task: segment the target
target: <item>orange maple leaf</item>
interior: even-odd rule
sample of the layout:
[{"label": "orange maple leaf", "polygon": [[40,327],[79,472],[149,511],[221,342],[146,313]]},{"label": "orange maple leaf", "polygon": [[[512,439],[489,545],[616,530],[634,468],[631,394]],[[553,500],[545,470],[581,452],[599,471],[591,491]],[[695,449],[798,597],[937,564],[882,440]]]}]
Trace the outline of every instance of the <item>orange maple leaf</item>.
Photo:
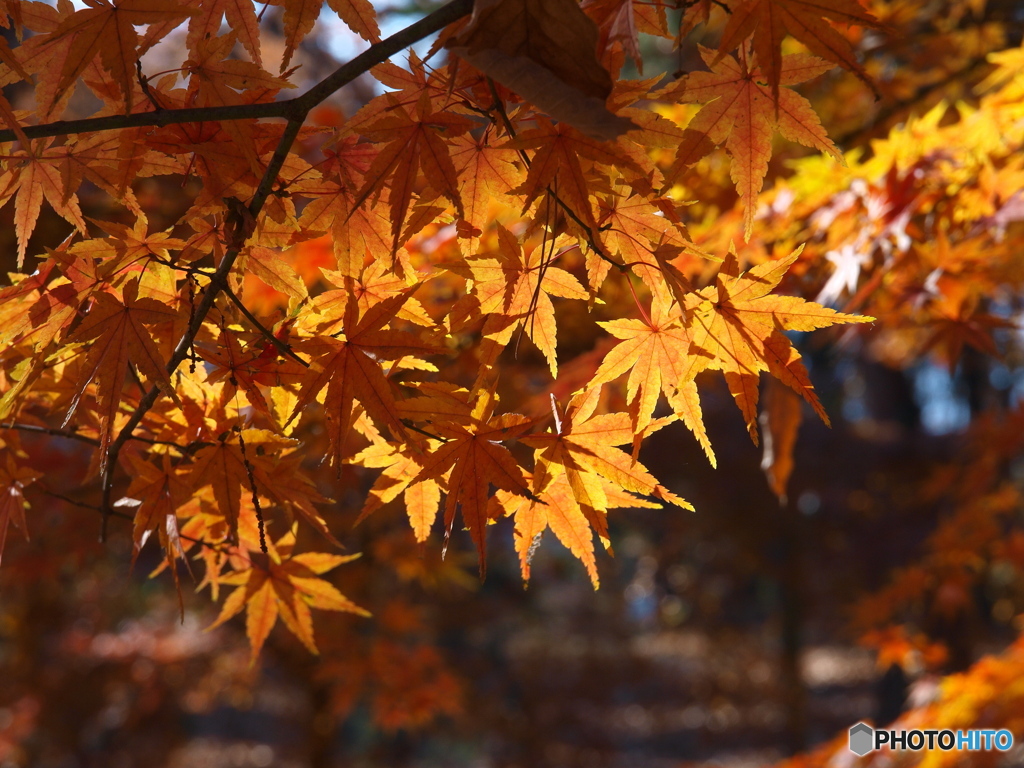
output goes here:
[{"label": "orange maple leaf", "polygon": [[16,172],[13,183],[9,183],[0,199],[0,205],[4,204],[16,191],[14,224],[18,245],[17,265],[20,270],[24,261],[29,239],[35,227],[44,199],[59,214],[84,234],[86,230],[86,224],[81,212],[77,194],[73,191],[67,194],[59,165],[62,157],[67,157],[67,149],[52,146],[53,139],[45,139],[13,154],[11,166]]},{"label": "orange maple leaf", "polygon": [[527,435],[520,442],[535,448],[534,491],[541,495],[561,474],[566,476],[574,499],[591,525],[607,546],[608,536],[606,517],[609,506],[607,492],[608,484],[621,490],[653,497],[692,511],[691,505],[658,483],[645,467],[628,454],[616,447],[633,442],[634,436],[630,417],[627,413],[595,414],[600,389],[596,387],[574,395],[563,415],[552,400],[556,428],[553,432]]},{"label": "orange maple leaf", "polygon": [[798,297],[770,294],[801,253],[799,249],[787,257],[758,265],[740,275],[736,258],[731,254],[723,264],[714,284],[688,296],[686,309],[691,318],[691,338],[701,368],[723,370],[728,387],[742,413],[752,439],[757,443],[757,409],[759,372],[767,371],[803,397],[827,425],[828,418],[816,395],[800,356],[783,331],[809,331],[837,324],[873,322],[873,317],[845,314]]},{"label": "orange maple leaf", "polygon": [[301,383],[298,398],[289,421],[293,420],[326,387],[327,391],[324,400],[330,446],[330,459],[340,473],[343,458],[345,440],[353,422],[353,408],[357,400],[375,422],[386,427],[398,438],[405,439],[407,432],[401,421],[392,387],[382,369],[380,361],[393,361],[405,356],[428,354],[440,351],[436,346],[407,331],[382,330],[411,295],[408,290],[370,307],[360,319],[358,312],[358,302],[350,286],[343,324],[344,335],[342,339],[321,335],[305,340],[297,346],[300,351],[311,356],[310,365]]},{"label": "orange maple leaf", "polygon": [[24,497],[24,488],[42,476],[41,474],[28,467],[18,467],[14,460],[14,452],[10,446],[5,446],[5,463],[0,466],[0,558],[2,558],[9,524],[13,522],[28,539],[28,533],[25,517],[25,509],[29,506]]},{"label": "orange maple leaf", "polygon": [[[591,569],[593,551],[584,546],[579,552],[566,539],[583,539],[578,525],[571,524],[578,514],[596,533],[605,547],[609,549],[607,511],[617,507],[660,507],[629,495],[640,494],[662,500],[686,509],[694,509],[656,480],[644,466],[616,447],[634,441],[629,414],[594,414],[598,401],[598,387],[573,395],[563,415],[552,397],[555,431],[522,436],[521,442],[536,449],[534,464],[534,491],[542,502],[557,506],[547,518],[559,539]],[[526,527],[530,539],[536,535],[535,527],[540,524],[535,518],[542,510],[529,510],[531,522]],[[596,586],[597,572],[590,572]],[[575,534],[568,536],[568,528],[575,529]]]},{"label": "orange maple leaf", "polygon": [[550,191],[554,192],[592,233],[597,227],[590,195],[592,187],[580,159],[642,171],[628,155],[614,143],[587,137],[565,122],[555,124],[541,116],[537,116],[537,127],[522,132],[502,146],[519,150],[535,149],[526,178],[512,193],[524,196],[522,207],[524,213],[538,197]]},{"label": "orange maple leaf", "polygon": [[[462,517],[478,549],[481,577],[486,573],[486,545],[485,530],[489,517],[488,508],[489,486],[533,498],[528,481],[522,469],[502,442],[519,436],[529,428],[533,420],[518,414],[508,413],[493,417],[496,400],[492,390],[478,390],[474,399],[463,403],[459,420],[437,420],[431,426],[444,442],[422,460],[422,468],[412,482],[441,478],[449,472],[445,509],[445,548],[450,537],[457,509],[461,511]],[[433,403],[423,403],[426,408],[432,409]],[[455,403],[454,398],[449,398],[448,405]]]},{"label": "orange maple leaf", "polygon": [[96,398],[98,403],[100,471],[105,471],[107,453],[120,404],[120,395],[130,364],[135,365],[148,380],[158,385],[172,397],[176,397],[165,367],[166,362],[147,325],[174,323],[178,317],[177,310],[152,298],[139,298],[139,279],[132,279],[124,285],[121,300],[111,293],[101,292],[94,295],[94,303],[69,341],[88,343],[88,355],[84,377],[77,383],[77,390],[69,408],[65,423],[72,418],[89,384],[98,380]]},{"label": "orange maple leaf", "polygon": [[717,464],[705,429],[694,377],[707,366],[707,359],[691,353],[692,330],[679,307],[664,292],[653,296],[649,316],[642,319],[624,319],[598,323],[621,342],[608,352],[591,381],[590,387],[611,381],[628,371],[626,396],[629,403],[633,434],[642,436],[652,424],[654,411],[660,394],[664,394],[674,412],[696,436],[712,465]]},{"label": "orange maple leaf", "polygon": [[452,160],[448,140],[465,133],[473,127],[473,121],[461,114],[434,106],[428,92],[424,90],[416,101],[411,113],[394,94],[385,94],[390,106],[369,124],[360,126],[360,132],[372,140],[383,144],[367,171],[364,184],[357,194],[356,208],[370,196],[388,187],[393,239],[392,252],[398,249],[403,225],[418,181],[418,171],[422,170],[425,180],[435,194],[433,198],[421,196],[420,203],[429,202],[439,196],[446,197],[463,217],[463,211],[457,172]]},{"label": "orange maple leaf", "polygon": [[186,47],[193,51],[202,39],[217,37],[222,25],[222,19],[226,20],[227,26],[237,35],[238,40],[250,55],[256,64],[262,66],[260,43],[259,22],[254,4],[249,0],[206,0],[200,4],[198,13],[189,20]]},{"label": "orange maple leaf", "polygon": [[[752,232],[757,194],[761,191],[771,155],[771,140],[775,130],[788,139],[830,154],[842,163],[843,157],[827,136],[809,102],[797,93],[787,88],[772,96],[759,69],[751,66],[742,51],[739,61],[732,56],[716,59],[713,51],[700,47],[701,54],[712,72],[694,72],[687,76],[680,101],[705,105],[689,123],[677,150],[675,161],[665,176],[670,181],[678,177],[684,169],[722,143],[732,157],[731,176],[745,207],[745,238],[749,239]],[[830,63],[809,55],[784,56],[779,73],[783,85],[793,85],[822,74],[832,67]]]},{"label": "orange maple leaf", "polygon": [[[515,521],[515,547],[519,557],[524,582],[529,580],[532,560],[545,530],[550,529],[564,546],[583,563],[595,589],[600,587],[593,540],[594,532],[590,521],[576,497],[567,475],[562,474],[556,477],[535,500],[501,491],[494,497],[505,513],[513,516]],[[599,478],[609,508],[659,508],[660,505],[625,493],[613,483]],[[608,544],[606,536],[601,539],[607,548]]]},{"label": "orange maple leaf", "polygon": [[[357,523],[376,510],[402,495],[408,517],[417,541],[426,541],[439,509],[441,485],[439,480],[431,478],[418,479],[422,470],[423,454],[386,442],[378,442],[366,448],[353,458],[352,463],[369,468],[383,468],[382,472],[373,485],[358,519]],[[440,441],[430,440],[427,444],[427,450],[434,451],[441,445]]]},{"label": "orange maple leaf", "polygon": [[217,440],[198,449],[189,470],[188,483],[197,490],[210,485],[218,514],[227,520],[229,539],[236,538],[244,498],[257,494],[294,511],[329,541],[340,546],[319,515],[314,504],[327,501],[296,466],[301,458],[288,454],[298,442],[263,429],[227,429],[218,436]]},{"label": "orange maple leaf", "polygon": [[489,317],[482,328],[484,336],[494,341],[496,348],[489,354],[482,354],[483,362],[490,364],[500,351],[509,341],[517,328],[522,327],[545,356],[553,377],[557,377],[555,308],[551,296],[584,300],[589,298],[588,292],[570,272],[549,265],[554,253],[545,258],[546,244],[532,247],[524,255],[524,248],[512,233],[499,224],[497,230],[499,249],[496,258],[488,257],[468,260],[469,271],[474,281],[473,293],[479,305],[473,309]]},{"label": "orange maple leaf", "polygon": [[126,111],[131,112],[139,42],[134,26],[159,25],[168,33],[165,22],[181,21],[197,13],[195,9],[162,0],[120,0],[115,3],[108,0],[87,0],[87,6],[64,17],[56,27],[37,44],[45,47],[47,57],[60,57],[60,67],[51,67],[42,69],[42,78],[55,81],[50,104],[46,107],[52,106],[98,56],[103,68],[112,78],[124,96]]},{"label": "orange maple leaf", "polygon": [[177,522],[177,510],[189,497],[189,485],[171,465],[169,456],[165,453],[159,467],[134,454],[127,454],[126,459],[131,468],[132,482],[117,506],[136,506],[133,530],[133,564],[153,531],[157,531],[161,545],[170,559],[182,553]]},{"label": "orange maple leaf", "polygon": [[858,61],[850,43],[831,26],[826,19],[857,26],[880,27],[877,19],[856,0],[746,0],[732,9],[719,46],[722,53],[738,48],[746,38],[753,35],[753,50],[766,76],[773,95],[778,98],[781,84],[785,84],[786,57],[782,55],[782,41],[787,32],[805,45],[813,53],[825,59],[839,64],[852,71],[878,94],[874,85]]},{"label": "orange maple leaf", "polygon": [[246,630],[252,649],[253,663],[278,618],[314,654],[319,653],[314,641],[311,608],[352,613],[365,617],[371,614],[345,597],[339,590],[320,576],[338,566],[358,558],[359,554],[346,556],[314,552],[294,554],[295,533],[293,529],[274,544],[268,541],[268,556],[249,552],[244,561],[248,566],[220,578],[218,583],[238,587],[225,599],[221,612],[209,629],[219,626],[246,609]]},{"label": "orange maple leaf", "polygon": [[[286,47],[281,66],[282,72],[287,68],[295,51],[304,38],[309,34],[320,14],[323,0],[275,0],[274,4],[284,6],[283,22]],[[373,42],[379,41],[380,33],[372,3],[368,0],[328,0],[328,4],[350,28],[366,41]]]}]

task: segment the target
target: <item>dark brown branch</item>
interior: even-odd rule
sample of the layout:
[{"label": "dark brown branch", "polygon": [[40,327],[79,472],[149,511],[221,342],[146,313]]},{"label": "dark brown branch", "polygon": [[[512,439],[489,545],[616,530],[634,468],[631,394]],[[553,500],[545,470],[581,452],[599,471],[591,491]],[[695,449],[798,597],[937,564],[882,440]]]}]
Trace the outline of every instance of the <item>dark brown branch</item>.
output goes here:
[{"label": "dark brown branch", "polygon": [[50,435],[87,443],[94,446],[100,446],[99,440],[74,432],[65,431],[58,429],[35,425],[10,422],[0,423],[0,429],[24,431]]},{"label": "dark brown branch", "polygon": [[[31,139],[141,127],[161,127],[171,124],[268,118],[282,118],[302,123],[311,109],[321,103],[346,84],[420,40],[472,12],[472,0],[454,0],[406,28],[374,45],[342,66],[307,92],[293,99],[264,103],[178,109],[173,109],[54,122],[41,125],[22,127],[24,134]],[[14,141],[17,137],[13,130],[0,130],[0,142]]]},{"label": "dark brown branch", "polygon": [[[94,446],[100,446],[99,440],[76,432],[36,425],[13,422],[1,422],[0,429],[14,430],[48,435],[75,440]],[[189,453],[209,443],[198,441],[184,445],[171,441],[161,440],[133,435],[130,439],[152,445],[161,445],[174,448],[184,453]]]},{"label": "dark brown branch", "polygon": [[[251,112],[211,117],[209,112],[203,112],[199,119],[194,113],[185,120],[235,119],[258,117],[286,117],[288,121],[259,186],[248,206],[248,214],[255,221],[272,192],[273,186],[310,110],[348,83],[412,44],[466,15],[472,10],[472,0],[455,0],[447,5],[370,48],[341,67],[305,94],[293,100],[267,105],[243,105],[266,111],[258,114]],[[243,244],[239,242],[231,244],[205,289],[199,305],[195,307],[187,330],[178,343],[165,368],[171,377],[188,355],[205,319],[219,296],[228,286],[228,278]],[[113,479],[120,451],[158,399],[161,390],[155,386],[146,392],[129,419],[108,448],[103,476],[101,540],[105,540],[113,487]],[[138,116],[143,118],[160,119],[160,125],[172,110]],[[98,128],[93,124],[80,130],[97,130],[132,126],[123,123]],[[128,120],[135,116],[126,116],[120,120]]]}]

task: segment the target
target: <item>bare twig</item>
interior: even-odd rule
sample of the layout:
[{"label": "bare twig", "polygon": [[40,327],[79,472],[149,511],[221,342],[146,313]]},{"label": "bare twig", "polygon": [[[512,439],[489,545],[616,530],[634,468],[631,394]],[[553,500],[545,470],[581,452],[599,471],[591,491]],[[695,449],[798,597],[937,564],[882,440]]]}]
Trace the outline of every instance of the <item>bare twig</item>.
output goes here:
[{"label": "bare twig", "polygon": [[308,368],[310,364],[295,353],[291,346],[277,337],[253,315],[230,286],[225,286],[224,293],[235,305],[252,326],[257,330],[284,356],[289,357],[304,367]]},{"label": "bare twig", "polygon": [[[174,109],[62,121],[33,126],[23,126],[24,135],[31,139],[141,127],[159,127],[182,123],[241,120],[267,118],[282,118],[302,123],[311,109],[321,103],[343,86],[404,49],[472,12],[472,0],[454,0],[395,34],[376,44],[341,67],[301,96],[292,99],[266,103]],[[9,142],[18,138],[13,130],[0,130],[0,142]]]}]

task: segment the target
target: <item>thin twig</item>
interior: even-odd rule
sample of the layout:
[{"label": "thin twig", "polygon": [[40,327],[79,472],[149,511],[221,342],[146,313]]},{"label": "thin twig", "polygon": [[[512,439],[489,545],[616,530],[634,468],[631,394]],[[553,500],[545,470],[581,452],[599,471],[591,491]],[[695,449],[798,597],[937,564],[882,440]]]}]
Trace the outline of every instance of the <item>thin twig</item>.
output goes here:
[{"label": "thin twig", "polygon": [[257,330],[284,356],[289,357],[304,367],[308,368],[310,363],[298,356],[294,351],[291,346],[277,337],[256,318],[229,286],[225,286],[224,293],[235,305],[249,322]]},{"label": "thin twig", "polygon": [[[264,103],[174,109],[61,121],[33,126],[22,126],[23,134],[31,139],[141,127],[160,127],[182,123],[215,122],[268,118],[282,118],[302,123],[311,109],[321,103],[342,87],[367,71],[420,40],[467,15],[472,11],[473,0],[454,0],[395,34],[376,44],[338,69],[304,94],[293,99]],[[10,142],[19,138],[12,129],[0,130],[0,142]]]},{"label": "thin twig", "polygon": [[[100,446],[99,440],[76,432],[36,425],[13,422],[1,422],[0,429],[6,429],[43,434],[80,441],[93,446]],[[133,435],[130,439],[137,442],[172,447],[184,453],[190,453],[199,448],[212,443],[203,441],[196,441],[183,445],[175,442]]]},{"label": "thin twig", "polygon": [[4,422],[0,424],[0,429],[14,430],[44,434],[80,441],[95,446],[100,446],[100,441],[82,434],[36,425],[26,424],[14,422]]}]

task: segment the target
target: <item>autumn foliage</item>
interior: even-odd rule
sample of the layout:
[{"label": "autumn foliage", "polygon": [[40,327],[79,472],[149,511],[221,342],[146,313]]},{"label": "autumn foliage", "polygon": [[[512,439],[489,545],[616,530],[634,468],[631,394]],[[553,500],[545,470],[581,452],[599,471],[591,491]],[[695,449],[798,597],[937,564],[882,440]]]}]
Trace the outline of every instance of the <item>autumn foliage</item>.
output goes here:
[{"label": "autumn foliage", "polygon": [[[345,583],[355,558],[335,510],[351,508],[356,524],[404,516],[421,552],[474,548],[480,579],[496,556],[488,539],[509,538],[525,582],[548,530],[600,584],[600,551],[615,552],[608,517],[646,508],[701,514],[701,498],[682,499],[676,477],[654,477],[644,447],[661,430],[695,444],[728,483],[729,462],[708,435],[702,392],[724,385],[753,444],[762,445],[767,482],[784,506],[803,409],[830,423],[799,348],[819,350],[870,346],[876,358],[894,367],[934,358],[953,371],[966,352],[995,358],[1020,288],[1022,50],[992,53],[970,103],[940,103],[911,116],[896,108],[957,73],[919,69],[896,40],[923,20],[915,2],[708,0],[454,0],[385,39],[370,0],[275,0],[261,11],[251,2],[136,0],[45,3],[8,0],[3,3],[0,198],[11,223],[9,276],[0,292],[0,552],[4,569],[41,508],[58,505],[105,539],[122,526],[131,531],[131,565],[155,549],[183,604],[213,599],[220,624],[243,620],[254,660],[279,624],[316,655],[323,611],[345,613],[350,633],[369,614]],[[946,652],[907,624],[907,606],[969,589],[987,557],[1022,557],[1002,535],[1020,504],[998,468],[976,469],[972,458],[959,478],[931,479],[933,497],[963,500],[926,543],[926,559],[859,604],[856,626],[888,663],[927,652],[938,669]],[[320,17],[329,13],[363,41],[364,51],[314,83],[297,62]],[[401,727],[456,708],[449,693],[380,713]],[[47,445],[79,445],[74,487],[54,485]],[[700,68],[675,74],[643,66],[650,39]],[[974,674],[1009,680],[1021,665],[1019,642]],[[358,79],[371,83],[372,97],[348,112],[334,105],[340,88]],[[453,688],[438,660],[425,650],[410,673]],[[965,49],[953,23],[927,33],[932,44]],[[1019,715],[1004,701],[985,715],[1020,729]],[[856,120],[878,109],[880,131],[875,141]],[[939,697],[919,717],[958,718]],[[1004,462],[1018,451],[1019,433],[999,443]],[[279,27],[272,46],[262,15],[270,7]],[[972,39],[980,62],[1001,46]],[[782,176],[772,153],[790,158]],[[986,445],[976,461],[996,461]]]}]

